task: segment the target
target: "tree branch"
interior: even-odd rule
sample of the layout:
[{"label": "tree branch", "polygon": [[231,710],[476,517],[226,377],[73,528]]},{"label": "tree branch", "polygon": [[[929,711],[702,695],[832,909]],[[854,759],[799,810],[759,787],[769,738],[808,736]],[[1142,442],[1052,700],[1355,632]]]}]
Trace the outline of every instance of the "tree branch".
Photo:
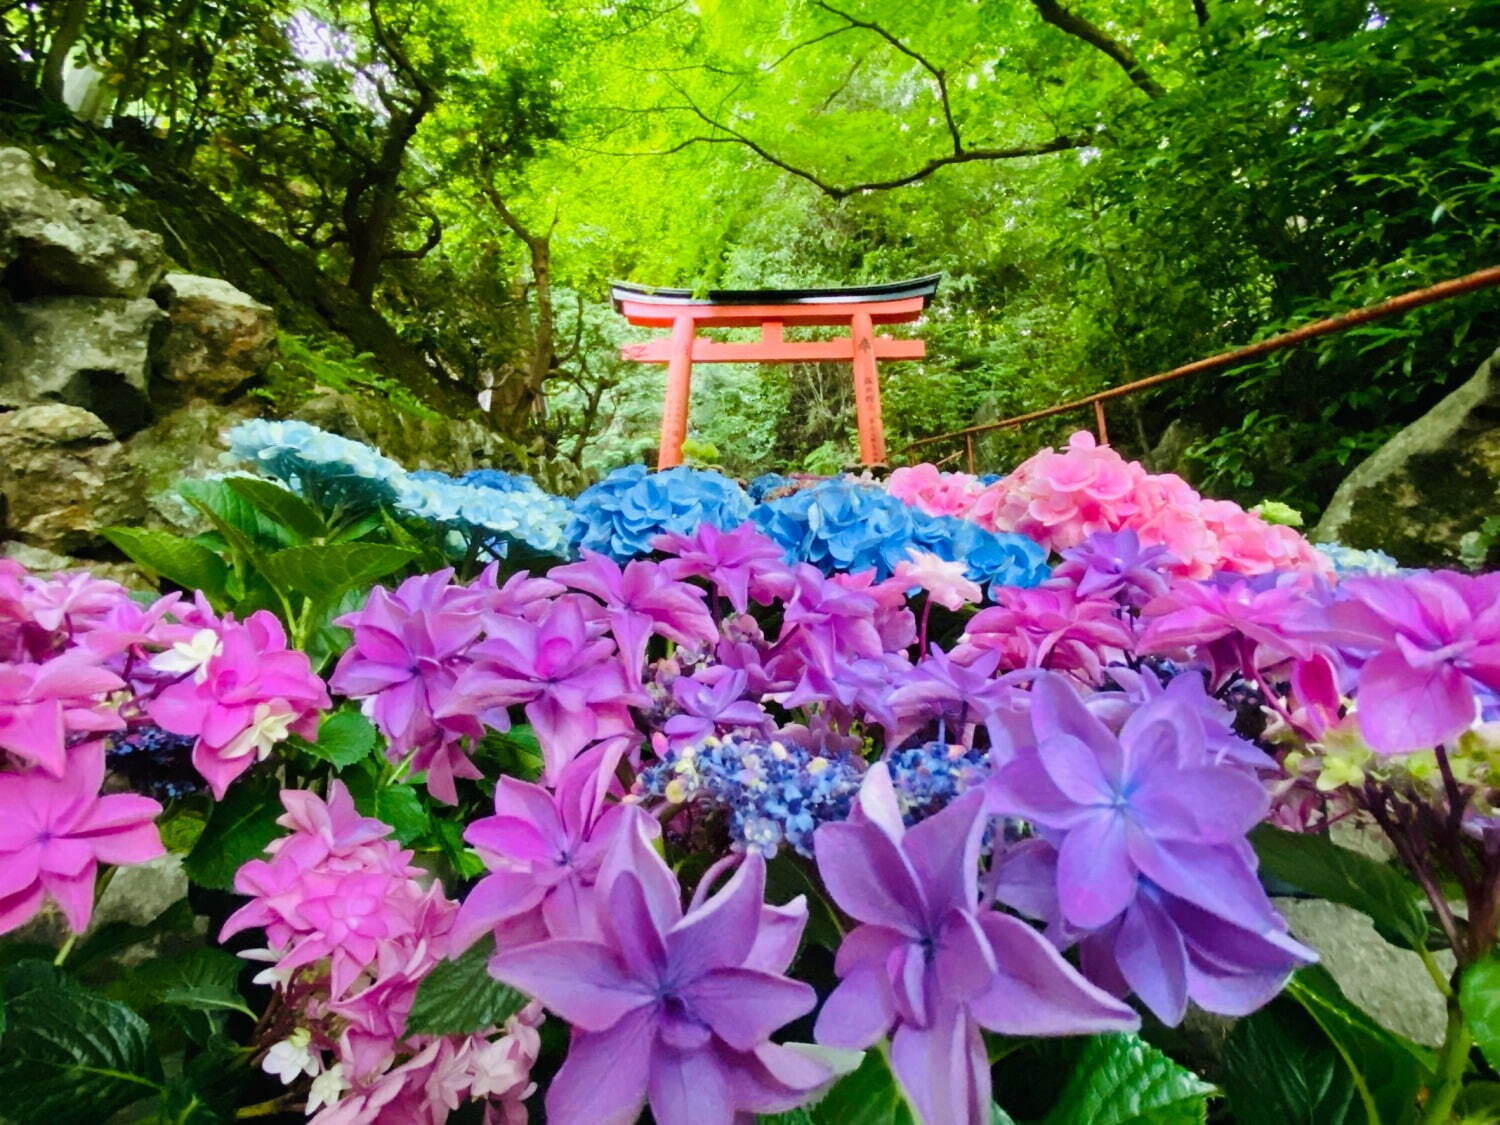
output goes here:
[{"label": "tree branch", "polygon": [[1165,91],[1146,71],[1130,48],[1117,40],[1085,18],[1065,8],[1055,0],[1030,0],[1033,6],[1045,22],[1099,50],[1115,62],[1125,73],[1133,84],[1150,98],[1160,97]]},{"label": "tree branch", "polygon": [[946,83],[945,72],[882,26],[876,23],[857,19],[821,0],[814,0],[817,6],[845,20],[849,26],[871,31],[882,38],[898,51],[912,59],[933,75],[937,83],[940,100],[955,156],[963,151],[962,141],[952,111]]},{"label": "tree branch", "polygon": [[1210,19],[1210,14],[1205,0],[1192,0],[1192,4],[1196,20],[1199,27],[1206,26]]},{"label": "tree branch", "polygon": [[1001,148],[959,148],[953,152],[930,160],[911,172],[888,179],[841,185],[832,184],[810,170],[796,166],[769,151],[757,141],[710,117],[678,88],[688,104],[682,108],[698,117],[702,122],[723,135],[716,137],[695,137],[686,139],[667,151],[676,152],[697,143],[737,143],[749,149],[767,163],[811,184],[833,199],[843,199],[862,192],[888,190],[917,183],[943,167],[973,162],[1017,159],[1084,147],[1094,140],[1088,136],[1058,136],[1044,142]]}]

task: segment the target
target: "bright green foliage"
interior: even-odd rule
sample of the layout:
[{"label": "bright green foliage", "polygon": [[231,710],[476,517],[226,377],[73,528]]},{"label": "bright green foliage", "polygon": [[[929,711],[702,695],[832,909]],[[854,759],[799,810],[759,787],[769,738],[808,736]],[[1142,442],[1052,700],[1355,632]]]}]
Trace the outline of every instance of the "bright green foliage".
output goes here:
[{"label": "bright green foliage", "polygon": [[487,935],[458,957],[439,963],[421,982],[406,1023],[406,1033],[439,1035],[476,1033],[500,1026],[528,1002],[524,995],[492,978],[485,967],[494,953],[494,938]]},{"label": "bright green foliage", "polygon": [[1065,1089],[1046,1121],[1046,1125],[1068,1125],[1086,1121],[1094,1125],[1188,1125],[1205,1121],[1207,1099],[1216,1089],[1134,1035],[1095,1036],[1085,1048]]},{"label": "bright green foliage", "polygon": [[[20,47],[19,82],[49,89],[46,60],[59,36],[101,74],[83,113],[105,131],[60,124],[67,113],[35,112],[12,127],[62,139],[75,174],[125,199],[153,189],[144,167],[166,164],[216,190],[237,211],[315,255],[370,301],[432,370],[473,391],[490,388],[495,417],[522,438],[597,470],[651,454],[657,429],[662,369],[623,363],[619,343],[647,333],[626,328],[604,302],[605,282],[620,275],[655,284],[711,287],[858,283],[942,270],[940,298],[922,328],[930,359],[885,371],[885,414],[894,449],[909,438],[1020,413],[1489,264],[1500,226],[1500,136],[1494,126],[1500,5],[1419,0],[1074,0],[913,6],[896,0],[566,4],[554,0],[291,4],[286,0],[121,7],[96,0],[14,8],[4,18]],[[1135,454],[1150,449],[1176,418],[1188,451],[1159,466],[1245,502],[1272,495],[1314,517],[1346,468],[1447,390],[1493,347],[1494,295],[1472,295],[1109,407],[1111,437]],[[697,373],[691,434],[740,473],[802,466],[810,450],[821,468],[848,458],[853,403],[843,365],[704,368]],[[391,395],[409,413],[425,408],[345,345],[294,335],[265,394],[295,398],[321,383]],[[1004,470],[1033,448],[1090,421],[1075,414],[978,441],[979,469]],[[70,33],[63,12],[82,4],[88,17]]]}]

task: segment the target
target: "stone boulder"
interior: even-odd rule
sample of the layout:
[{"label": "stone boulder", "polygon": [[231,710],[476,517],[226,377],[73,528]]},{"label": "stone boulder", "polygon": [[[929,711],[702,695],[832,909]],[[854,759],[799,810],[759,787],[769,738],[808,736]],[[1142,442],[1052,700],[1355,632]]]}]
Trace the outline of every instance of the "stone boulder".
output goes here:
[{"label": "stone boulder", "polygon": [[0,493],[7,536],[63,554],[99,546],[98,530],[109,525],[139,522],[145,507],[124,463],[123,448],[101,418],[79,407],[62,403],[27,407],[0,415]]},{"label": "stone boulder", "polygon": [[32,155],[17,147],[0,149],[0,267],[5,269],[6,287],[19,296],[70,295],[136,298],[145,296],[166,268],[166,253],[160,236],[137,229],[93,199],[61,191],[40,180]]},{"label": "stone boulder", "polygon": [[224,280],[170,272],[153,293],[165,309],[170,324],[155,357],[156,373],[167,382],[180,385],[184,391],[200,397],[222,399],[233,394],[248,381],[261,373],[275,356],[277,324],[274,312]]},{"label": "stone boulder", "polygon": [[1316,542],[1335,540],[1351,547],[1386,549],[1405,564],[1420,566],[1451,565],[1458,557],[1461,536],[1476,529],[1485,516],[1500,513],[1500,354],[1497,350],[1470,379],[1357,466],[1339,486],[1311,537]]},{"label": "stone boulder", "polygon": [[117,436],[127,434],[146,426],[151,416],[148,384],[153,331],[167,319],[158,306],[148,298],[63,296],[40,298],[12,306],[0,319],[0,357],[5,367],[0,373],[0,405],[16,407],[53,401],[79,407],[103,419]]}]

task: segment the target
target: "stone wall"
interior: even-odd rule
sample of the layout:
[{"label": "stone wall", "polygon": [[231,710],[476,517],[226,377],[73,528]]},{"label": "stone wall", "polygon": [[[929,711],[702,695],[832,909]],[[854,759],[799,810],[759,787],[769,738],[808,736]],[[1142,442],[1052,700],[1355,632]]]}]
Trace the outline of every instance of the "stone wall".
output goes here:
[{"label": "stone wall", "polygon": [[[0,147],[0,536],[5,552],[40,567],[117,557],[98,531],[115,524],[192,528],[196,518],[171,490],[180,477],[222,470],[222,433],[247,417],[280,413],[277,404],[253,393],[278,355],[275,311],[223,280],[175,271],[159,236],[138,229],[91,198],[58,188],[25,149]],[[461,471],[477,466],[518,467],[518,446],[471,417],[418,418],[378,397],[329,390],[301,401],[289,415],[379,446],[407,466]]]}]

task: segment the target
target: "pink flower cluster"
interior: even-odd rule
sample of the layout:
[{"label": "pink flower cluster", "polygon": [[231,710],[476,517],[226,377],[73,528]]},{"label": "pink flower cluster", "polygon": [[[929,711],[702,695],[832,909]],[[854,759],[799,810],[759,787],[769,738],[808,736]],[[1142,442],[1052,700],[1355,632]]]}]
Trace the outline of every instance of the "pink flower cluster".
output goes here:
[{"label": "pink flower cluster", "polygon": [[278,620],[263,610],[240,622],[216,615],[203,599],[191,603],[172,593],[144,607],[123,586],[82,573],[37,577],[9,560],[0,561],[0,806],[22,810],[0,829],[0,933],[32,918],[50,894],[76,932],[84,929],[90,916],[97,865],[139,863],[163,853],[153,819],[163,811],[159,802],[140,795],[100,795],[105,769],[104,735],[153,725],[194,740],[193,764],[219,798],[230,783],[289,733],[311,734],[330,698],[303,653],[289,649]]},{"label": "pink flower cluster", "polygon": [[0,807],[0,934],[15,929],[32,918],[51,897],[73,932],[82,933],[92,914],[98,865],[142,863],[164,852],[153,820],[162,810],[156,801],[132,794],[100,795],[105,773],[102,734],[124,725],[111,698],[127,684],[107,663],[115,646],[99,642],[108,620],[129,597],[123,587],[84,575],[34,578],[13,561],[0,562]]},{"label": "pink flower cluster", "polygon": [[985,488],[967,474],[943,474],[930,464],[894,471],[887,486],[893,495],[930,513],[968,518],[991,530],[1022,533],[1055,552],[1078,545],[1094,532],[1134,529],[1143,544],[1166,547],[1176,559],[1175,574],[1202,579],[1220,569],[1249,575],[1288,570],[1327,573],[1328,565],[1301,535],[1287,527],[1270,524],[1229,501],[1205,499],[1176,474],[1153,474],[1079,430],[1061,452],[1046,447],[1016,468],[1010,475]]},{"label": "pink flower cluster", "polygon": [[540,1009],[532,1005],[496,1034],[445,1037],[407,1036],[404,1028],[421,980],[445,955],[457,908],[436,882],[424,888],[410,851],[399,849],[385,823],[359,815],[345,786],[334,780],[326,801],[309,791],[287,790],[281,794],[286,813],[277,822],[291,831],[268,846],[269,859],[247,862],[236,875],[235,888],[252,899],[225,922],[220,941],[249,928],[264,929],[269,947],[246,955],[273,963],[257,980],[275,984],[289,1033],[266,1053],[263,1066],[289,1083],[304,1074],[313,1076],[307,1109],[319,1125],[359,1125],[379,1121],[440,1122],[467,1097],[489,1100],[494,1122],[524,1122],[523,1100],[531,1091],[528,1072],[539,1050]]}]

